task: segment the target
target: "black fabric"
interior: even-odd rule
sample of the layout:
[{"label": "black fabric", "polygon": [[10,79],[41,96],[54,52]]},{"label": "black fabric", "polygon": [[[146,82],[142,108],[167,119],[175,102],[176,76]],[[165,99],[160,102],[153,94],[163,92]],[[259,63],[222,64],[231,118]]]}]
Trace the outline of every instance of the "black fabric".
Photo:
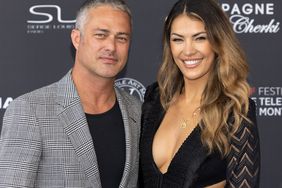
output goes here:
[{"label": "black fabric", "polygon": [[[177,188],[198,188],[203,187],[217,183],[226,179],[226,187],[258,187],[259,171],[259,149],[257,133],[255,120],[251,115],[251,119],[254,123],[250,132],[244,132],[244,137],[238,132],[238,136],[242,136],[239,138],[235,138],[237,150],[231,151],[227,158],[222,159],[219,153],[215,152],[209,155],[207,153],[200,140],[201,130],[199,126],[197,126],[184,142],[170,164],[168,170],[164,175],[160,172],[153,159],[152,150],[152,145],[154,136],[164,116],[164,111],[160,103],[158,87],[157,82],[146,89],[145,100],[142,107],[142,128],[140,144],[140,186],[147,188],[166,188],[170,187]],[[250,140],[254,154],[248,152],[247,150],[244,154],[245,148],[244,148],[249,142]],[[238,131],[246,130],[250,124],[248,124],[244,121]],[[248,164],[243,155],[248,156],[249,163]],[[253,104],[252,101],[250,111],[254,112]],[[251,173],[243,171],[245,169],[250,169]],[[240,160],[243,158],[242,164],[236,160]],[[249,185],[245,185],[247,181]]]},{"label": "black fabric", "polygon": [[[187,181],[189,185],[193,184],[193,188],[200,187],[204,187],[221,181],[225,179],[225,172],[226,166],[225,161],[221,160],[219,155],[213,154],[207,157],[206,151],[205,150],[201,143],[200,136],[201,129],[198,125],[181,146],[171,162],[167,172],[164,175],[160,172],[153,159],[152,148],[153,139],[156,132],[164,115],[164,111],[161,106],[159,100],[153,96],[146,95],[146,100],[143,106],[143,111],[142,122],[143,128],[140,148],[142,153],[140,153],[141,159],[142,173],[144,184],[141,186],[148,188],[173,188],[181,188],[187,185]],[[153,102],[147,102],[153,99]]]},{"label": "black fabric", "polygon": [[92,115],[86,114],[87,121],[89,126],[90,132],[92,136],[97,159],[100,176],[101,182],[103,188],[115,188],[119,186],[123,173],[125,161],[125,134],[123,122],[121,112],[117,100],[114,107],[105,113]]}]

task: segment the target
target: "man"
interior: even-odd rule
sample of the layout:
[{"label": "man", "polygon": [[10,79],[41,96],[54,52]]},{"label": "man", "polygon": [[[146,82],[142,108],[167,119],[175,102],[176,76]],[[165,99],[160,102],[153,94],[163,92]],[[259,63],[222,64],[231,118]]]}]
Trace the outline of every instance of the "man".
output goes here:
[{"label": "man", "polygon": [[84,187],[107,188],[124,187],[129,188],[136,187],[138,172],[138,147],[141,103],[130,95],[114,87],[114,81],[117,74],[123,69],[127,60],[131,34],[131,17],[129,9],[122,0],[88,0],[83,4],[78,13],[76,27],[71,34],[72,43],[76,50],[75,64],[72,70],[60,81],[22,96],[13,101],[5,113],[0,142],[0,187],[46,187],[50,188],[55,187]]}]

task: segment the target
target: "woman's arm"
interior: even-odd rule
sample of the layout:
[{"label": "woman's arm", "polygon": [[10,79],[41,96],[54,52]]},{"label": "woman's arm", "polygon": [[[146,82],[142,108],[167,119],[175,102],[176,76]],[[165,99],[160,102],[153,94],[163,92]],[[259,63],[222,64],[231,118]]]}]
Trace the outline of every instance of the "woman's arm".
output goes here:
[{"label": "woman's arm", "polygon": [[252,124],[245,120],[244,120],[234,136],[231,141],[231,150],[227,158],[227,166],[226,187],[238,188],[236,187],[253,188],[259,188],[260,160],[260,153],[259,138],[256,119],[256,114],[255,103],[250,100],[250,106],[248,114],[248,118],[252,121]]}]

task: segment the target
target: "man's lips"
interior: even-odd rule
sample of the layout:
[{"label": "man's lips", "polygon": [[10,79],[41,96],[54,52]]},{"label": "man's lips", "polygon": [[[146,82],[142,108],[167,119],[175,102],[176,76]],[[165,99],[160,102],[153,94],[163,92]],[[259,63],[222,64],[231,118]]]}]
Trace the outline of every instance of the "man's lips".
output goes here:
[{"label": "man's lips", "polygon": [[101,56],[103,57],[98,58],[106,62],[107,63],[115,63],[119,60],[117,58],[111,57],[107,57]]}]

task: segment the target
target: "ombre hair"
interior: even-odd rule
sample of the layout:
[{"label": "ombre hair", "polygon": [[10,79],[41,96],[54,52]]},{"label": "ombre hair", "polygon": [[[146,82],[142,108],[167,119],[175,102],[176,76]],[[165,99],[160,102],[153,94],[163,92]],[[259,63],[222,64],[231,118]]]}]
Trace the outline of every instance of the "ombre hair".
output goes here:
[{"label": "ombre hair", "polygon": [[173,98],[183,90],[184,84],[184,80],[183,76],[173,59],[170,44],[171,26],[176,17],[183,14],[203,22],[207,33],[208,39],[215,53],[214,65],[202,96],[200,106],[202,118],[200,124],[202,130],[201,137],[202,143],[208,148],[209,152],[217,149],[224,156],[228,154],[230,150],[230,139],[245,118],[248,122],[247,116],[249,105],[249,86],[247,82],[248,68],[246,61],[245,55],[240,46],[236,38],[228,18],[215,0],[179,0],[173,7],[165,21],[163,36],[163,61],[158,74],[158,81],[160,92],[160,99],[163,107],[166,111],[170,104],[174,102]]}]

